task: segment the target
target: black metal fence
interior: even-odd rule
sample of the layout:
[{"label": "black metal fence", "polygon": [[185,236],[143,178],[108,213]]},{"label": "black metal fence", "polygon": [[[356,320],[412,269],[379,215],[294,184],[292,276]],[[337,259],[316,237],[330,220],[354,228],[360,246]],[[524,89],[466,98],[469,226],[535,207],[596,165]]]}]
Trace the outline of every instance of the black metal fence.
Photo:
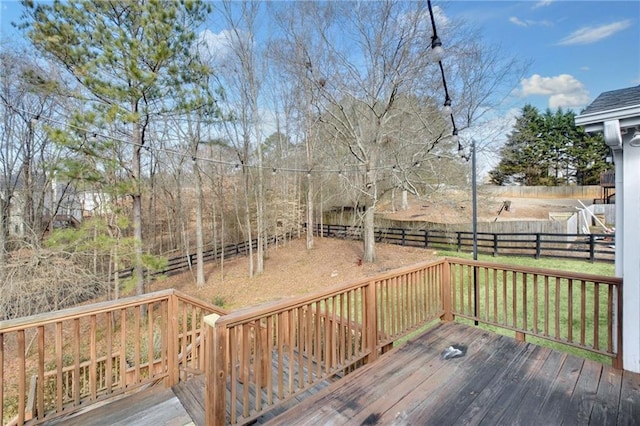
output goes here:
[{"label": "black metal fence", "polygon": [[[478,232],[477,237],[477,243],[478,253],[493,255],[531,256],[537,259],[544,257],[594,261],[605,261],[612,262],[615,258],[615,239],[613,234],[560,234],[538,233],[492,233]],[[473,251],[473,232],[455,231],[425,230],[411,230],[399,228],[376,228],[375,233],[376,241],[404,246],[420,247],[453,251]],[[314,228],[317,234],[326,237],[332,237],[358,240],[362,238],[362,227],[339,225],[318,225]]]}]

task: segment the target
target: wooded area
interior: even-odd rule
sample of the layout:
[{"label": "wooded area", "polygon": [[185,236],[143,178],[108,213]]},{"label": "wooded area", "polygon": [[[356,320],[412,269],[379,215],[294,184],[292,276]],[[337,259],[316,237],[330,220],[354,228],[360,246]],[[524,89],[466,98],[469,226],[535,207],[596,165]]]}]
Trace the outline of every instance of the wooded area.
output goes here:
[{"label": "wooded area", "polygon": [[[196,252],[198,269],[205,251],[257,238],[257,245],[248,244],[247,276],[262,273],[268,249],[267,236],[276,237],[315,223],[325,209],[336,205],[364,209],[359,223],[364,227],[363,259],[376,260],[372,218],[383,198],[438,197],[450,186],[468,187],[469,165],[463,156],[473,133],[491,119],[486,112],[517,84],[524,69],[521,61],[485,44],[472,24],[448,18],[443,7],[426,2],[315,3],[208,2],[166,2],[23,2],[23,16],[15,25],[29,44],[1,41],[0,148],[0,260],[5,284],[8,269],[21,267],[21,255],[39,251],[75,264],[81,271],[72,282],[90,282],[121,269],[134,268],[134,276],[112,286],[114,298],[124,288],[145,292],[144,270],[163,270],[167,258]],[[59,229],[60,217],[72,218],[73,227]],[[197,269],[196,281],[204,286],[204,270]],[[307,233],[307,248],[313,247],[313,234]],[[492,140],[478,141],[488,149]]]}]

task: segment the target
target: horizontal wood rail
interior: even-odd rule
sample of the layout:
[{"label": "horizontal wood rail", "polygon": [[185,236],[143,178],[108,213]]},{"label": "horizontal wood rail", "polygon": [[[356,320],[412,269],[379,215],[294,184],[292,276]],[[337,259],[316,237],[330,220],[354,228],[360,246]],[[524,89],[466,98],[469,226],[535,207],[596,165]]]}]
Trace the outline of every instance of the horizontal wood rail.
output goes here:
[{"label": "horizontal wood rail", "polygon": [[[477,236],[478,252],[494,256],[502,255],[509,256],[525,256],[539,258],[543,257],[580,260],[613,262],[615,257],[615,234],[561,234],[539,233],[492,233],[478,232]],[[454,251],[471,251],[473,247],[473,233],[468,231],[413,230],[401,228],[375,228],[376,241],[396,245],[440,249]],[[317,224],[316,231],[320,236],[360,240],[362,232],[361,227],[340,225]]]},{"label": "horizontal wood rail", "polygon": [[18,319],[0,322],[0,398],[3,402],[0,411],[3,424],[37,424],[74,411],[109,397],[161,381],[170,386],[198,372],[204,372],[204,345],[200,345],[203,335],[204,317],[212,313],[227,314],[224,310],[174,290],[167,290],[141,296],[84,306]]},{"label": "horizontal wood rail", "polygon": [[[230,259],[235,257],[246,256],[249,254],[249,247],[253,250],[257,250],[257,239],[253,239],[250,243],[246,241],[226,245],[217,249],[204,250],[203,255],[203,263],[212,262],[223,258]],[[187,254],[168,258],[166,267],[160,270],[147,273],[151,277],[156,277],[162,275],[172,276],[193,268],[197,263],[197,253]],[[266,245],[276,245],[283,240],[291,239],[296,234],[292,231],[287,233],[268,237],[266,241]],[[123,279],[130,278],[133,274],[134,267],[117,270],[113,275],[117,274],[119,279]]]}]

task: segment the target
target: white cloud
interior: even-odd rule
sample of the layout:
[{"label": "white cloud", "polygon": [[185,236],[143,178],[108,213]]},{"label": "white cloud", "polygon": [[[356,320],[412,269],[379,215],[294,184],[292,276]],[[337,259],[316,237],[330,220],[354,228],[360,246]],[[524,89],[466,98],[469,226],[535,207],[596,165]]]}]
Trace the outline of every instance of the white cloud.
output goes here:
[{"label": "white cloud", "polygon": [[433,9],[434,19],[436,23],[437,28],[443,28],[448,27],[450,22],[448,17],[445,15],[443,10],[438,6],[434,6]]},{"label": "white cloud", "polygon": [[536,9],[541,7],[545,7],[550,5],[555,1],[553,0],[539,0],[532,8],[532,9]]},{"label": "white cloud", "polygon": [[223,30],[218,33],[215,33],[207,29],[199,33],[198,38],[198,45],[199,52],[203,59],[212,65],[219,67],[227,61],[233,50],[233,33],[228,30]]},{"label": "white cloud", "polygon": [[561,107],[574,108],[585,106],[589,100],[589,93],[581,82],[571,75],[567,74],[563,74],[552,77],[545,77],[535,74],[529,78],[525,78],[521,80],[521,89],[518,94],[523,97],[534,95],[549,96],[548,106],[553,109]]},{"label": "white cloud", "polygon": [[522,27],[543,26],[548,27],[553,25],[553,23],[547,20],[542,20],[538,21],[532,20],[522,20],[516,16],[512,16],[509,18],[509,22]]},{"label": "white cloud", "polygon": [[632,21],[630,20],[625,20],[595,27],[584,27],[575,31],[563,39],[557,44],[564,45],[589,44],[599,41],[627,28],[631,25]]},{"label": "white cloud", "polygon": [[509,18],[509,22],[510,22],[516,25],[524,27],[528,27],[528,24],[525,22],[514,16],[513,16]]}]

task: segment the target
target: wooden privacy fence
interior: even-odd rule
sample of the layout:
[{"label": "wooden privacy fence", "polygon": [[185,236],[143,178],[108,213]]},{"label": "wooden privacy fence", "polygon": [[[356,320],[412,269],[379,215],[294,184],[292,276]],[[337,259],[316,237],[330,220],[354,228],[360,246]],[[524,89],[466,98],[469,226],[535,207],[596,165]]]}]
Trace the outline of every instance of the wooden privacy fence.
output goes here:
[{"label": "wooden privacy fence", "polygon": [[267,411],[292,399],[326,380],[344,375],[366,363],[374,361],[400,338],[436,319],[450,320],[459,317],[513,331],[518,339],[534,336],[572,346],[612,358],[614,366],[621,368],[620,348],[621,279],[590,275],[445,258],[439,261],[389,272],[379,276],[352,282],[314,295],[265,305],[220,317],[216,315],[206,318],[207,366],[206,421],[208,425],[243,424],[251,422]]},{"label": "wooden privacy fence", "polygon": [[74,411],[118,394],[162,381],[168,386],[204,370],[203,318],[212,313],[223,314],[227,312],[174,290],[160,292],[7,321],[0,321],[0,401],[0,417],[5,425],[37,424]]},{"label": "wooden privacy fence", "polygon": [[[615,260],[615,236],[611,234],[559,234],[537,233],[490,233],[478,232],[476,240],[479,253],[496,256],[501,255],[530,256],[537,258],[546,257],[594,261],[607,261],[611,262]],[[471,251],[473,247],[473,233],[464,231],[414,230],[399,228],[375,228],[376,241],[398,245],[459,251]],[[319,225],[315,228],[319,236],[352,239],[361,239],[362,235],[361,227],[338,225]]]}]

